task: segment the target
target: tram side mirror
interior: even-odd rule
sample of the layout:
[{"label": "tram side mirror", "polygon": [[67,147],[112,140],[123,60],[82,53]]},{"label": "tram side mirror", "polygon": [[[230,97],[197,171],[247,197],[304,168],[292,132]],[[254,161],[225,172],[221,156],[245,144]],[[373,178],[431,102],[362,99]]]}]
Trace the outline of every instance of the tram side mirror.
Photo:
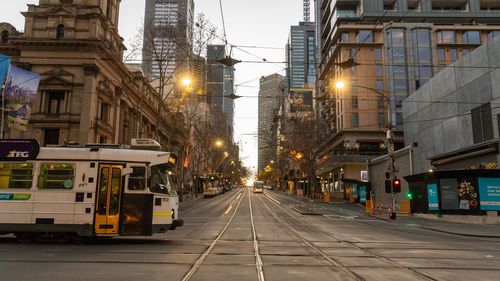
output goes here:
[{"label": "tram side mirror", "polygon": [[133,173],[133,168],[129,167],[122,169],[122,174],[123,176],[128,175]]}]

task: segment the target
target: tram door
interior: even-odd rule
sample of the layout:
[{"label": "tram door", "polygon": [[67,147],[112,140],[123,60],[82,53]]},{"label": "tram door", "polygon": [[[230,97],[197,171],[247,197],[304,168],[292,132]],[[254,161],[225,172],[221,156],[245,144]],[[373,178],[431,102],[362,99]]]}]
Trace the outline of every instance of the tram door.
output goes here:
[{"label": "tram door", "polygon": [[121,187],[122,187],[121,181],[122,177],[122,166],[114,165],[99,165],[99,174],[97,192],[97,201],[95,213],[95,230],[96,234],[118,234],[119,228],[119,219]]}]

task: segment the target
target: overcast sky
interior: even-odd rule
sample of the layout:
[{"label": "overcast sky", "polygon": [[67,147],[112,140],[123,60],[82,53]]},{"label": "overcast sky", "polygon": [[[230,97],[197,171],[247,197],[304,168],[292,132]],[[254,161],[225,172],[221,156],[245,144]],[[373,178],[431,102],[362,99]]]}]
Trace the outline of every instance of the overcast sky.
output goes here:
[{"label": "overcast sky", "polygon": [[[285,58],[285,46],[291,25],[297,25],[302,19],[302,0],[222,0],[228,42],[233,45],[240,46],[251,46],[281,48],[276,49],[244,48],[244,51],[233,49],[232,56],[237,59],[247,61],[236,65],[235,80],[236,85],[243,84],[237,88],[237,94],[249,97],[236,100],[235,113],[235,140],[241,144],[241,156],[246,166],[256,169],[257,163],[257,99],[259,80],[261,76],[277,73],[283,74],[284,63],[253,63],[248,61],[260,61],[264,58],[269,62],[283,62]],[[132,38],[143,21],[145,0],[122,0],[119,25],[119,32],[126,42]],[[4,2],[0,11],[0,21],[12,23],[19,30],[24,29],[24,19],[20,12],[28,10],[26,4],[38,4],[39,0],[9,0]],[[217,28],[222,37],[222,19],[220,11],[219,0],[195,0],[195,14],[204,13]]]}]

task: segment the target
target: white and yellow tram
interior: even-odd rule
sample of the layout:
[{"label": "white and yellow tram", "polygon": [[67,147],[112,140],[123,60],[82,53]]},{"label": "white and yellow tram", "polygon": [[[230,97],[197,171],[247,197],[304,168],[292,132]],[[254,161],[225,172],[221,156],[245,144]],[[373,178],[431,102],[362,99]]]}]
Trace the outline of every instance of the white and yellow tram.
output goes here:
[{"label": "white and yellow tram", "polygon": [[0,234],[14,233],[19,239],[33,239],[41,236],[58,237],[66,235],[83,237],[150,236],[156,233],[163,233],[184,224],[179,217],[177,196],[170,176],[177,163],[176,154],[161,151],[161,146],[152,139],[133,140],[131,147],[124,147],[104,145],[94,145],[39,148],[37,141],[23,140],[0,140]]}]

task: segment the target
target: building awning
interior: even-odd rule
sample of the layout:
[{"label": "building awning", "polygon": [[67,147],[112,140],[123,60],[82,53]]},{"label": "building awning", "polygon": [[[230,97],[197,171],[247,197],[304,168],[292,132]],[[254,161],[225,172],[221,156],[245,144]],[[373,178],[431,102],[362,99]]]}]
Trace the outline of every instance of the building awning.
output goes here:
[{"label": "building awning", "polygon": [[431,164],[437,168],[452,169],[464,169],[469,168],[473,166],[477,166],[486,163],[497,162],[498,148],[499,140],[491,140],[485,142],[447,153],[437,155],[433,157],[428,158],[431,162]]}]

